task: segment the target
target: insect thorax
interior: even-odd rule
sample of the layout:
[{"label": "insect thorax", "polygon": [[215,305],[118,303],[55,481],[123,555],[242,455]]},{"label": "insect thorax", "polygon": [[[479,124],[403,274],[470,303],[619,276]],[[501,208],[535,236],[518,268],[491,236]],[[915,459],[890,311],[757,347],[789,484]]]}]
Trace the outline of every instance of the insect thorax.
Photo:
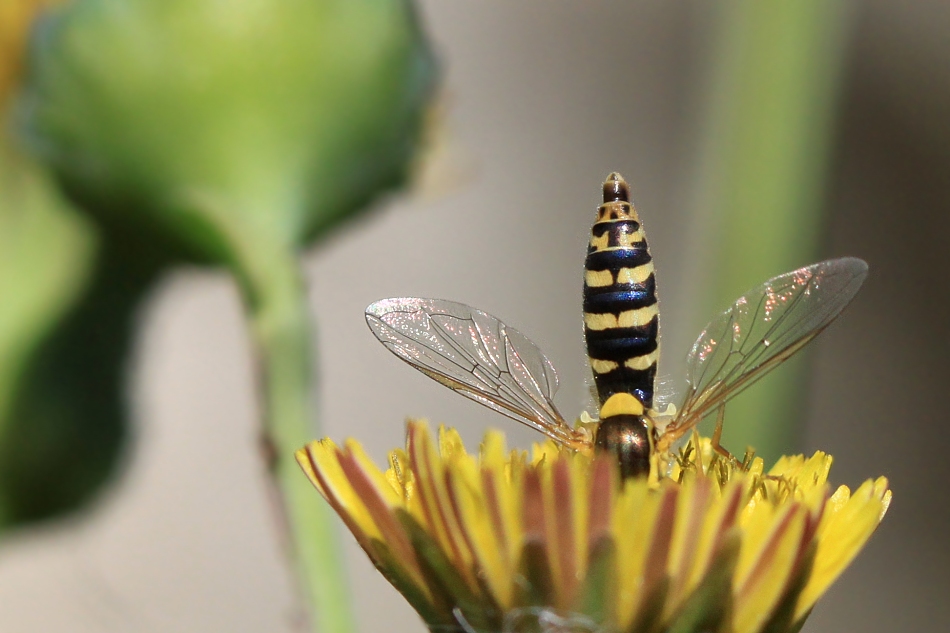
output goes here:
[{"label": "insect thorax", "polygon": [[602,419],[597,428],[594,439],[594,445],[597,450],[608,452],[615,456],[619,464],[621,477],[625,479],[650,474],[650,458],[655,440],[653,427],[648,418],[642,415],[619,414]]}]

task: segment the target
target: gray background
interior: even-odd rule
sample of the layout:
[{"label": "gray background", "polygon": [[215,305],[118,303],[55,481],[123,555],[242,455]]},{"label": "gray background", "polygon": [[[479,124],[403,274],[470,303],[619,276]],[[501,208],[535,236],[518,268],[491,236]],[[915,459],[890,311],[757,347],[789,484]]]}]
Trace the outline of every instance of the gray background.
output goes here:
[{"label": "gray background", "polygon": [[[693,336],[683,250],[711,19],[701,2],[425,1],[420,8],[446,68],[446,149],[432,164],[442,184],[379,204],[377,212],[342,231],[306,261],[320,357],[319,412],[328,436],[357,436],[377,460],[403,441],[403,416],[424,416],[456,425],[473,444],[488,425],[505,425],[512,443],[525,445],[536,437],[413,373],[378,346],[364,326],[361,310],[374,299],[395,295],[433,296],[464,301],[497,315],[532,337],[558,365],[563,386],[557,402],[565,412],[576,412],[587,400],[579,310],[581,261],[600,182],[611,169],[623,172],[632,183],[657,262],[664,319],[664,372],[678,377],[677,363]],[[833,481],[855,485],[866,478],[886,473],[896,493],[890,513],[864,553],[818,605],[806,632],[938,630],[950,617],[950,505],[943,487],[950,478],[947,406],[950,212],[950,3],[873,0],[856,5],[827,204],[828,236],[822,255],[857,255],[871,262],[871,278],[848,313],[815,346],[804,424],[807,450],[823,448],[836,456]],[[258,455],[249,352],[234,288],[224,275],[185,270],[164,282],[145,312],[132,389],[138,434],[123,479],[90,514],[68,525],[27,534],[0,551],[0,631],[16,632],[298,631],[297,604],[275,540]],[[361,632],[422,631],[422,624],[346,536],[345,541]]]}]

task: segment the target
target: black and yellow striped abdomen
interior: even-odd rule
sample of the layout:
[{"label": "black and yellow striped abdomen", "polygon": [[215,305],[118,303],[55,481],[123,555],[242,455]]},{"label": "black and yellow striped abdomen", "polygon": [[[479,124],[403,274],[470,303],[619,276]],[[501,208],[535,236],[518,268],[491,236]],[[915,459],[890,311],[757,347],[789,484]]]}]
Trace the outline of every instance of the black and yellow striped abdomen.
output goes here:
[{"label": "black and yellow striped abdomen", "polygon": [[631,203],[628,185],[618,173],[612,173],[603,184],[604,202],[598,209],[597,219],[593,225],[585,267],[584,304],[585,338],[601,407],[615,394],[630,394],[646,409],[652,408],[658,353],[658,316],[653,263],[637,212]]}]

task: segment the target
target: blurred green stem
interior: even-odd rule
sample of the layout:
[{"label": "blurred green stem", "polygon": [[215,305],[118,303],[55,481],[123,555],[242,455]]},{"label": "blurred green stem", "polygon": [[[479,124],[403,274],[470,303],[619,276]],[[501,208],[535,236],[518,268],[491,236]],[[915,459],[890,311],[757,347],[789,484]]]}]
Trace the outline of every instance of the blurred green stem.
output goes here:
[{"label": "blurred green stem", "polygon": [[[841,0],[800,0],[795,2],[761,3],[756,0],[735,0],[717,6],[718,17],[699,164],[699,189],[691,222],[693,266],[700,288],[690,289],[703,299],[696,316],[704,318],[724,309],[742,293],[773,276],[815,261],[820,248],[823,203],[848,15]],[[796,447],[799,441],[803,378],[802,366],[796,364],[795,377],[784,367],[736,399],[727,408],[724,444],[740,454],[750,444],[768,461]]]},{"label": "blurred green stem", "polygon": [[272,460],[272,471],[280,495],[280,509],[291,539],[290,550],[302,587],[310,606],[313,628],[321,633],[352,633],[354,626],[350,597],[334,516],[300,471],[293,457],[295,451],[319,435],[312,406],[312,344],[304,285],[295,248],[268,238],[265,231],[249,231],[247,240],[235,240],[240,254],[234,264],[249,310],[253,336],[259,352],[260,384],[265,403],[266,424],[264,442]]}]

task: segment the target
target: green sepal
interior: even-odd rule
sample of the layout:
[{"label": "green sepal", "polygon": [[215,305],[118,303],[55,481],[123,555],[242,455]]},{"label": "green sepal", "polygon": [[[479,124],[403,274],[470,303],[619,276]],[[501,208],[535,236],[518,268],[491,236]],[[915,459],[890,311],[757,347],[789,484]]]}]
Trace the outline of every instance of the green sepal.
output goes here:
[{"label": "green sepal", "polygon": [[442,548],[409,513],[398,508],[394,513],[409,536],[430,590],[437,599],[436,608],[451,615],[453,621],[457,618],[453,612],[456,608],[469,628],[482,632],[493,632],[501,630],[502,616],[500,608],[489,594],[477,595],[469,586],[458,569],[445,555]]},{"label": "green sepal", "polygon": [[662,618],[670,588],[670,580],[668,576],[659,581],[647,597],[644,607],[629,629],[629,633],[656,633],[661,630]]},{"label": "green sepal", "polygon": [[[6,414],[17,391],[24,364],[81,295],[91,276],[97,241],[94,229],[76,213],[58,192],[53,182],[41,169],[0,136],[0,435],[8,419]],[[0,125],[6,125],[6,120],[0,117]]]},{"label": "green sepal", "polygon": [[785,594],[772,615],[762,630],[762,633],[794,633],[802,628],[807,615],[796,622],[792,621],[799,597],[810,577],[817,545],[813,541],[804,554],[796,575],[790,582]]},{"label": "green sepal", "polygon": [[127,432],[122,370],[128,355],[134,311],[155,269],[145,250],[118,236],[113,245],[78,215],[44,171],[5,140],[0,141],[0,420],[0,529],[56,518],[85,507],[115,474]]},{"label": "green sepal", "polygon": [[593,621],[602,625],[611,621],[614,615],[614,606],[616,602],[616,547],[612,537],[604,536],[596,541],[590,550],[586,574],[584,582],[579,591],[575,609],[578,613],[582,613]]},{"label": "green sepal", "polygon": [[55,517],[85,506],[117,472],[129,432],[126,390],[127,380],[126,368],[133,348],[137,310],[164,266],[144,255],[145,249],[120,240],[102,240],[91,285],[50,334],[41,342],[23,369],[16,396],[9,410],[10,420],[0,442],[0,478],[6,505],[17,521],[36,521]]},{"label": "green sepal", "polygon": [[447,616],[444,609],[440,610],[429,600],[422,589],[416,585],[404,571],[389,547],[382,540],[372,539],[366,553],[377,569],[403,596],[416,611],[429,627],[444,627],[453,623],[451,616]]},{"label": "green sepal", "polygon": [[696,633],[721,630],[724,624],[730,622],[731,613],[732,579],[738,557],[740,541],[738,535],[732,534],[725,539],[711,564],[708,572],[699,585],[685,601],[665,629],[667,633]]},{"label": "green sepal", "polygon": [[548,558],[545,547],[542,543],[536,540],[527,540],[522,547],[519,565],[519,575],[522,580],[517,586],[515,600],[515,604],[527,607],[546,607],[555,603],[556,597]]}]

